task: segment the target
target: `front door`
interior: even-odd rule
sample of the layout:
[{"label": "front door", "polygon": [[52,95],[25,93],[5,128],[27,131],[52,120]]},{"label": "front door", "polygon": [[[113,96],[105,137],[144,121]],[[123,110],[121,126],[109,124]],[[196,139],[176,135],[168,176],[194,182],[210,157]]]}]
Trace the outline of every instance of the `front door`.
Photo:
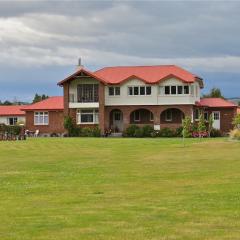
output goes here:
[{"label": "front door", "polygon": [[212,111],[213,117],[213,128],[218,129],[220,129],[220,112],[218,111],[214,111],[213,113]]},{"label": "front door", "polygon": [[113,114],[113,131],[116,132],[122,132],[123,130],[123,119],[122,112],[120,111],[114,111]]}]

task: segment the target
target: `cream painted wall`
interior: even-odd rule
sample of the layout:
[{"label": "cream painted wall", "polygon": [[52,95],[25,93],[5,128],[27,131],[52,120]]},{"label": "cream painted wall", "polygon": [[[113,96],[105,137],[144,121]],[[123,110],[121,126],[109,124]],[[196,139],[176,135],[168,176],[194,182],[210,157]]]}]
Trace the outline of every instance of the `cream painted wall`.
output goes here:
[{"label": "cream painted wall", "polygon": [[[133,79],[126,82],[119,86],[121,87],[121,91],[120,96],[109,96],[108,91],[108,86],[105,87],[105,106],[128,105],[165,105],[188,104],[195,104],[195,102],[200,100],[200,87],[198,82],[189,85],[190,87],[190,94],[186,95],[168,95],[160,94],[160,86],[173,85],[186,85],[182,81],[172,78],[157,84],[151,85],[152,87],[151,95],[141,96],[143,95],[136,96],[132,96],[128,95],[128,86],[149,86],[142,81],[137,79]],[[98,81],[91,78],[83,78],[74,80],[70,83],[69,94],[74,95],[74,99],[75,103],[69,103],[69,108],[81,108],[88,107],[90,108],[98,106],[91,106],[87,103],[76,103],[77,97],[77,85],[81,83],[91,83],[98,84]]]},{"label": "cream painted wall", "polygon": [[[146,85],[143,81],[136,79],[131,80],[126,82],[120,86],[121,90],[120,96],[108,96],[108,86],[105,87],[105,106],[120,105],[165,105],[188,104],[194,104],[195,102],[200,100],[200,87],[198,83],[190,84],[190,89],[190,94],[186,95],[176,95],[172,96],[160,95],[160,86],[173,85],[186,85],[181,81],[177,79],[172,78],[165,81],[159,84],[152,85],[152,94],[148,96],[128,96],[128,86],[144,86]],[[191,92],[191,89],[193,89],[193,92]]]}]

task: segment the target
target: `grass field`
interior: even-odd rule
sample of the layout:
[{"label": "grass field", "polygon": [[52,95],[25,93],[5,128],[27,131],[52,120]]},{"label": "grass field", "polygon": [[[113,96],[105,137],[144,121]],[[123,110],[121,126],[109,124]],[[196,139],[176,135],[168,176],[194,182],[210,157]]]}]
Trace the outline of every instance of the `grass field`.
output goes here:
[{"label": "grass field", "polygon": [[83,240],[94,239],[155,239],[174,240],[227,239],[231,240],[240,239],[240,143],[230,142],[226,139],[198,140],[187,140],[187,147],[183,147],[180,139],[91,139],[87,138],[69,139],[46,139],[32,139],[20,142],[0,142],[0,240],[19,239],[25,240],[39,239],[46,240],[50,239],[65,240],[79,239]]}]

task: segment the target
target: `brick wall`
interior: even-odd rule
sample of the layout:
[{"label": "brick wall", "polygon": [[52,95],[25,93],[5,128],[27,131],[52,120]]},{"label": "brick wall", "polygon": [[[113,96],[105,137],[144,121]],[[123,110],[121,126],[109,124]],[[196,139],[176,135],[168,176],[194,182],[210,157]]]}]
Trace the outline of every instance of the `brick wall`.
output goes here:
[{"label": "brick wall", "polygon": [[60,133],[64,133],[65,131],[63,124],[64,118],[64,116],[63,111],[49,111],[49,124],[47,125],[39,125],[35,126],[34,123],[34,111],[27,111],[26,114],[26,129],[30,131],[34,131],[39,130],[41,135],[42,134]]}]

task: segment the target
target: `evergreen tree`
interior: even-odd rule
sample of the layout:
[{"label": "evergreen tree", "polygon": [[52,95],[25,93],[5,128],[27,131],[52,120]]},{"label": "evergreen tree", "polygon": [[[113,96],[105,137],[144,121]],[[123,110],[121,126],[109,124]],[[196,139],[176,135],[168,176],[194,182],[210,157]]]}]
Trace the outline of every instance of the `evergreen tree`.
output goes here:
[{"label": "evergreen tree", "polygon": [[222,94],[220,89],[218,88],[213,88],[209,91],[211,92],[208,94],[203,95],[204,98],[223,98],[224,100],[224,96]]}]

